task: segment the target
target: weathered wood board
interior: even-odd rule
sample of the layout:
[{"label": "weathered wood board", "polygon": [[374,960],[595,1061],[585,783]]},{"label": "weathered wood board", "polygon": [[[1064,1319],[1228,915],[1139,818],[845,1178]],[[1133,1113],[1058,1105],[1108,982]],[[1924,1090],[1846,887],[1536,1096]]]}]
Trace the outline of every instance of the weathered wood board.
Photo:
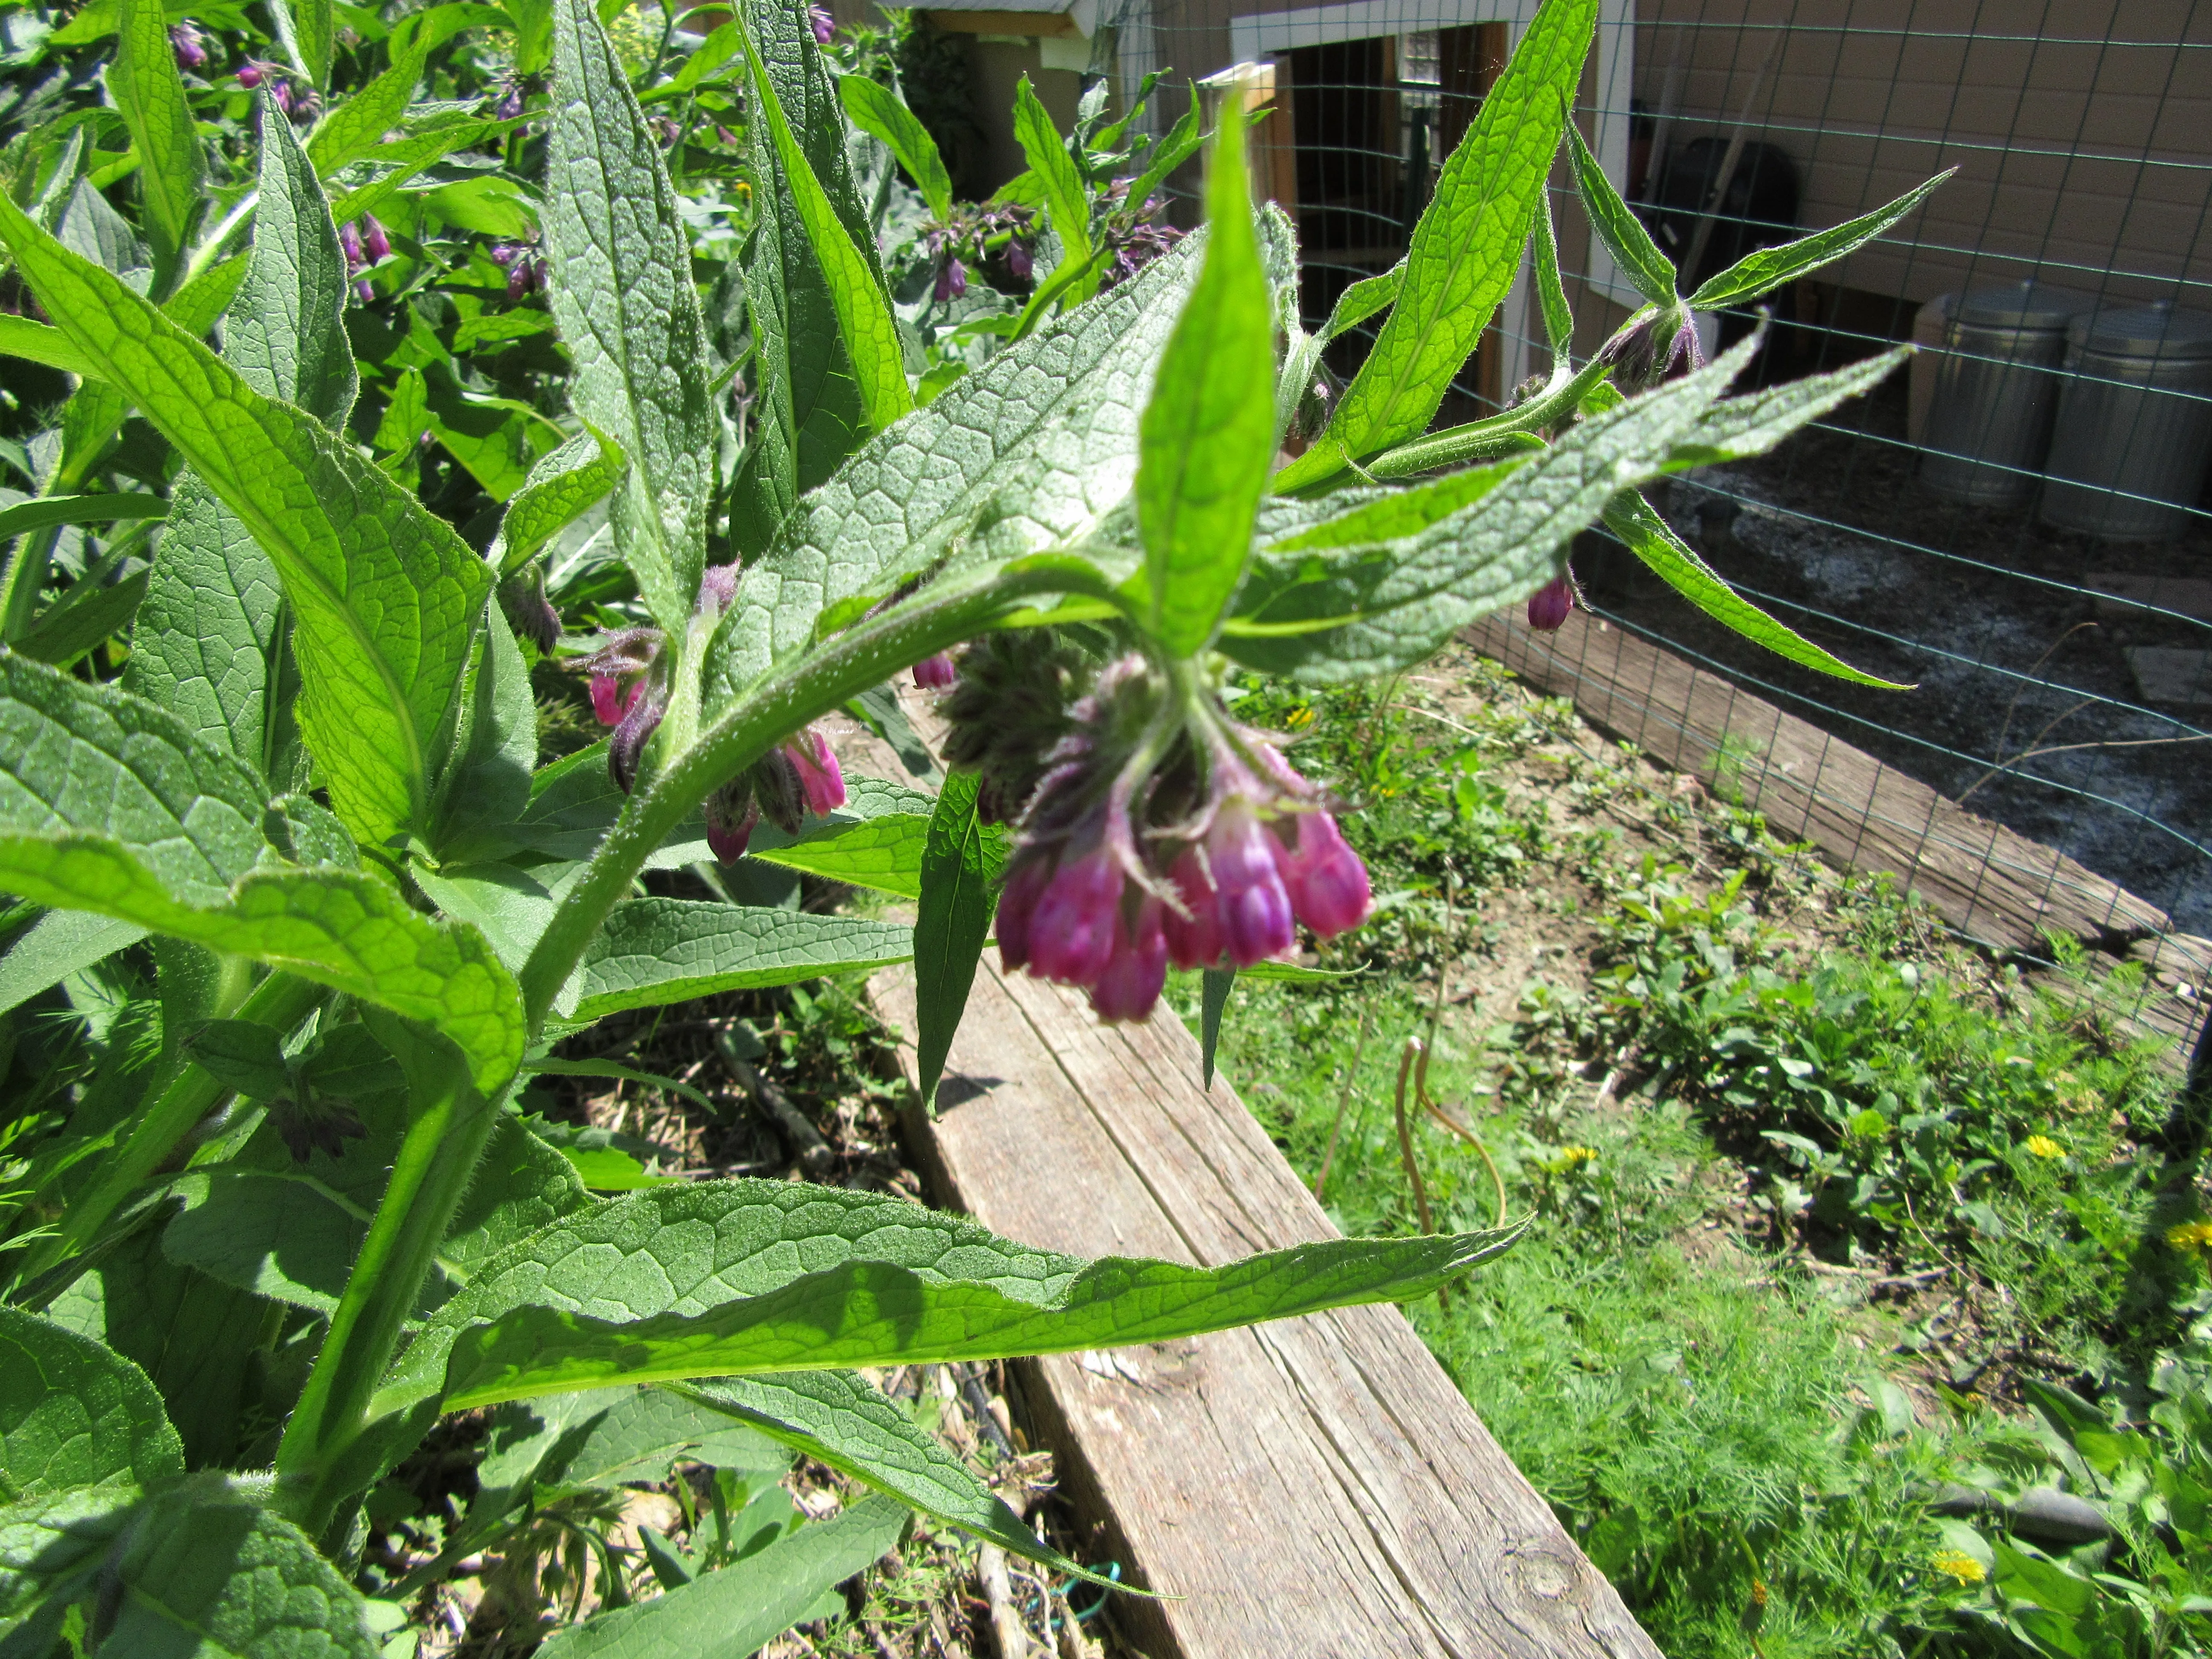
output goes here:
[{"label": "weathered wood board", "polygon": [[[1031,1362],[1018,1373],[1032,1420],[1057,1454],[1062,1483],[1086,1516],[1102,1520],[1127,1578],[1182,1599],[1118,1598],[1116,1617],[1150,1659],[1413,1659],[1416,1656],[1656,1659],[1658,1651],[1502,1451],[1395,1308],[1367,1306],[1166,1345]],[[1084,1256],[1128,1253],[1206,1264],[1334,1234],[1330,1223],[1222,1077],[1203,1090],[1197,1042],[1164,1007],[1143,1026],[1101,1027],[1077,995],[1017,975],[1002,979],[988,950],[941,1087],[937,1121],[910,1116],[908,1138],[940,1200],[1021,1241]],[[895,969],[872,982],[878,1010],[908,1038],[914,1033],[912,977]]]},{"label": "weathered wood board", "polygon": [[2212,946],[2175,932],[2166,914],[2062,854],[1983,817],[1826,732],[1667,650],[1576,610],[1556,633],[1537,633],[1517,610],[1498,612],[1462,634],[1463,641],[1549,695],[1571,697],[1585,720],[1639,746],[1655,759],[1711,782],[1725,765],[1729,784],[1784,837],[1802,837],[1846,869],[1893,874],[1970,939],[2040,955],[2051,932],[2152,962],[2158,988],[2118,1011],[2185,1046],[2202,1024],[2206,968],[2212,968]]}]

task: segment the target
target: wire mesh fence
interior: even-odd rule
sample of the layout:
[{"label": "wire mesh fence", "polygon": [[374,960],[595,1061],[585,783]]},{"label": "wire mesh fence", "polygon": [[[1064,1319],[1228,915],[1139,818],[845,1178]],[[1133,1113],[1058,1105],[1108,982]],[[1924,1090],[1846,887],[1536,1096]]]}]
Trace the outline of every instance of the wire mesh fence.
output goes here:
[{"label": "wire mesh fence", "polygon": [[[1906,371],[1759,461],[1706,468],[1662,488],[1658,502],[1680,532],[1741,590],[1846,661],[1917,690],[1890,693],[1834,682],[1759,652],[1694,611],[1600,532],[1577,546],[1574,568],[1594,622],[1545,639],[1493,624],[1489,642],[1620,729],[1814,825],[1844,854],[1940,888],[1966,932],[2030,953],[2051,930],[2160,962],[2168,1030],[2188,1031],[2212,936],[2212,521],[2204,500],[2212,417],[2212,8],[2142,0],[2064,5],[1996,0],[1606,0],[1577,117],[1606,169],[1692,285],[1746,252],[1865,212],[1947,167],[1958,172],[1923,210],[1848,260],[1775,295],[1753,378],[1784,380],[1914,339],[1923,349]],[[1129,0],[1115,21],[1119,70],[1201,75],[1238,60],[1273,64],[1276,97],[1258,132],[1258,176],[1300,227],[1305,318],[1317,325],[1346,285],[1395,264],[1448,156],[1536,8],[1536,0],[1358,0],[1245,15],[1230,0]],[[1543,358],[1524,279],[1461,376],[1445,422],[1496,408]],[[1553,190],[1586,353],[1638,302],[1583,227],[1562,168]],[[1735,313],[1700,319],[1709,350],[1743,337],[1758,319]],[[1348,375],[1373,330],[1339,341],[1329,366]]]}]

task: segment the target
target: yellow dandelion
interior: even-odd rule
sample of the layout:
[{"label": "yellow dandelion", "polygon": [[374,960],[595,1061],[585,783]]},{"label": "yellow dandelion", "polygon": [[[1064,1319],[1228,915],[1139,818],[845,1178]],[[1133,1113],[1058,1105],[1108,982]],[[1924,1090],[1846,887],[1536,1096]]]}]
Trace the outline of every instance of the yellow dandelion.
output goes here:
[{"label": "yellow dandelion", "polygon": [[1933,1571],[1952,1577],[1960,1587],[1980,1583],[1986,1579],[1986,1571],[1981,1563],[1972,1556],[1961,1551],[1947,1549],[1936,1552],[1929,1560]]},{"label": "yellow dandelion", "polygon": [[1555,1158],[1548,1161],[1547,1167],[1556,1173],[1564,1174],[1571,1172],[1584,1165],[1595,1165],[1600,1157],[1596,1148],[1583,1146],[1571,1146],[1562,1148]]},{"label": "yellow dandelion", "polygon": [[1316,718],[1315,712],[1310,706],[1301,706],[1290,711],[1286,717],[1285,724],[1294,730],[1303,729],[1311,725]]},{"label": "yellow dandelion", "polygon": [[2185,1249],[2194,1247],[2212,1248],[2212,1221],[2199,1220],[2178,1224],[2169,1229],[2166,1235],[2166,1243],[2176,1249]]},{"label": "yellow dandelion", "polygon": [[2040,1133],[2029,1135],[2024,1143],[2026,1150],[2037,1158],[2047,1160],[2059,1159],[2065,1157],[2065,1149],[2057,1140]]}]

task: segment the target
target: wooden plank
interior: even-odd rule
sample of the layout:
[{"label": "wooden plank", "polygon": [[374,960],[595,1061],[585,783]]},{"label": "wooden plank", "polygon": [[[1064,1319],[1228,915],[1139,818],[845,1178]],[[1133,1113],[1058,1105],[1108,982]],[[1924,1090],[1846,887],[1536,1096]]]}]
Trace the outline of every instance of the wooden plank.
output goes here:
[{"label": "wooden plank", "polygon": [[1637,744],[1658,761],[1712,782],[1723,767],[1729,784],[1783,836],[1808,839],[1849,869],[1893,872],[1966,935],[2008,949],[2039,951],[2052,929],[2095,944],[2117,945],[2172,931],[2166,914],[2063,854],[1980,817],[1816,726],[1661,647],[1577,610],[1556,634],[1535,632],[1516,611],[1498,612],[1462,634],[1467,642],[1550,695],[1570,696],[1591,723]]},{"label": "wooden plank", "polygon": [[[1656,1659],[1657,1650],[1500,1449],[1395,1308],[1370,1306],[1151,1347],[1032,1361],[1018,1373],[1032,1420],[1057,1454],[1064,1486],[1085,1515],[1100,1521],[1128,1579],[1181,1600],[1118,1599],[1115,1616],[1150,1659],[1372,1659],[1417,1656]],[[908,1119],[909,1139],[939,1199],[1012,1237],[1076,1255],[1138,1254],[1206,1264],[1334,1234],[1326,1217],[1223,1079],[1201,1088],[1197,1042],[1164,1008],[1140,1027],[1101,1027],[1074,994],[998,971],[987,952],[941,1087],[939,1120]],[[912,978],[901,969],[872,981],[876,1006],[897,1030],[914,1031]]]},{"label": "wooden plank", "polygon": [[2174,964],[2202,957],[2161,910],[2060,853],[1984,818],[1849,744],[1674,653],[1577,609],[1555,634],[1532,630],[1519,609],[1494,613],[1461,637],[1546,693],[1571,698],[1585,720],[1639,746],[1657,761],[1714,784],[1719,775],[1783,837],[1808,840],[1842,867],[1866,873],[1888,872],[1922,897],[1963,935],[1997,947],[2045,956],[2048,933],[2068,934],[2100,951],[2143,956],[2147,942],[2172,942],[2154,954],[2172,978],[2116,1011],[2175,1042],[2181,1062],[2203,1020],[2203,976],[2183,977]]}]

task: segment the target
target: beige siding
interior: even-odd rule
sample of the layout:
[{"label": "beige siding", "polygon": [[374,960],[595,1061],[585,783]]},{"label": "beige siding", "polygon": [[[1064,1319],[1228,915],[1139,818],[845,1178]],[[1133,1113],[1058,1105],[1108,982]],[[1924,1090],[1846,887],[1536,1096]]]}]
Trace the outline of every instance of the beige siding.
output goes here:
[{"label": "beige siding", "polygon": [[1733,130],[1778,27],[1782,41],[1765,83],[1751,103],[1753,136],[1778,146],[1800,164],[1806,225],[1830,226],[1875,206],[1948,166],[1960,170],[1905,231],[1852,258],[1838,274],[1846,285],[1919,301],[1971,284],[2033,276],[2118,296],[2169,298],[2212,309],[2212,7],[2176,0],[2083,0],[2072,4],[1990,0],[1639,0],[1636,91],[1656,109],[1676,51],[1688,54],[1669,143]]}]

